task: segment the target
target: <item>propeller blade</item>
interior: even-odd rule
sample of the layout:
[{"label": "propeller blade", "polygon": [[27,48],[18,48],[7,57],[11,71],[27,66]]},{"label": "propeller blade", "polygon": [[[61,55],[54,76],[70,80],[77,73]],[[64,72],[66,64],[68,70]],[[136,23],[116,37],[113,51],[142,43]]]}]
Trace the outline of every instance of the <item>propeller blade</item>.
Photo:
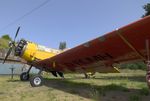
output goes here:
[{"label": "propeller blade", "polygon": [[12,46],[11,46],[8,51],[6,56],[3,62],[3,64],[4,64],[11,52],[13,48]]},{"label": "propeller blade", "polygon": [[9,44],[10,47],[3,62],[3,64],[4,64],[8,57],[11,53],[12,51],[16,46],[15,47],[15,42],[19,32],[20,28],[19,26],[18,28],[15,35],[14,40],[10,42],[10,46]]},{"label": "propeller blade", "polygon": [[14,40],[15,43],[16,38],[18,35],[20,28],[19,26],[18,28],[15,35]]}]

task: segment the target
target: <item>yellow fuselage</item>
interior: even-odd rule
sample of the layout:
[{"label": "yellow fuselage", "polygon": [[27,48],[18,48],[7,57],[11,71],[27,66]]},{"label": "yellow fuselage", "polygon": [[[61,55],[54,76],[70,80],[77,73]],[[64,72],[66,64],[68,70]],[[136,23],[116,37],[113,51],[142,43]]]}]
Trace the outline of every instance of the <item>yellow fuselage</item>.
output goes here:
[{"label": "yellow fuselage", "polygon": [[48,48],[44,46],[39,45],[31,42],[27,42],[27,45],[24,47],[23,52],[21,56],[21,58],[25,59],[26,61],[31,62],[35,60],[41,60],[52,57],[60,53],[62,51],[59,50]]}]

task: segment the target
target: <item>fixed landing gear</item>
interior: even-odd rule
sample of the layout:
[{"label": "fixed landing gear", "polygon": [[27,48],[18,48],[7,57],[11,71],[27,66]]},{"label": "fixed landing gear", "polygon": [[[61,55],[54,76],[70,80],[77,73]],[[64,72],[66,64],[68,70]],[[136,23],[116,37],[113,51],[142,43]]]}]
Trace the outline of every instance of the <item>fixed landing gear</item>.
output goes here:
[{"label": "fixed landing gear", "polygon": [[57,74],[57,72],[55,71],[51,71],[51,72],[53,76],[58,77]]},{"label": "fixed landing gear", "polygon": [[43,85],[43,77],[41,76],[42,70],[40,70],[38,74],[31,77],[30,79],[30,83],[32,87],[38,87]]},{"label": "fixed landing gear", "polygon": [[21,73],[20,78],[21,81],[28,81],[30,77],[29,74],[30,71],[32,67],[31,65],[27,72],[25,72]]},{"label": "fixed landing gear", "polygon": [[86,79],[93,78],[95,78],[95,72],[87,72],[89,73],[84,73]]},{"label": "fixed landing gear", "polygon": [[[20,80],[23,81],[28,81],[29,80],[32,87],[38,87],[43,85],[44,80],[42,76],[41,75],[41,74],[43,70],[41,69],[38,74],[31,76],[30,77],[29,73],[32,67],[31,65],[27,72],[23,72],[20,76]],[[64,79],[64,76],[62,72],[57,72],[59,71],[55,72],[57,71],[51,71],[52,74],[56,77],[57,77],[57,74]]]},{"label": "fixed landing gear", "polygon": [[86,73],[84,73],[84,75],[86,79],[90,78],[90,76]]},{"label": "fixed landing gear", "polygon": [[43,85],[43,77],[40,75],[36,75],[30,78],[30,83],[32,87],[38,87]]},{"label": "fixed landing gear", "polygon": [[58,72],[57,70],[58,75],[62,78],[64,79],[64,74],[62,72]]},{"label": "fixed landing gear", "polygon": [[[64,79],[64,74],[61,72],[60,71],[51,71],[51,72],[53,76],[58,77],[58,75],[62,78]],[[57,74],[59,74],[57,75]]]},{"label": "fixed landing gear", "polygon": [[29,79],[29,73],[25,72],[23,72],[22,74],[21,72],[20,79],[22,81],[28,81]]},{"label": "fixed landing gear", "polygon": [[29,73],[32,67],[31,65],[27,72],[25,72],[21,73],[20,78],[21,81],[28,81],[29,80],[32,87],[38,87],[43,85],[43,77],[41,75],[42,70],[40,70],[38,74],[30,77]]},{"label": "fixed landing gear", "polygon": [[[41,77],[42,70],[40,70],[38,74],[31,77],[30,79],[30,83],[32,87],[38,87],[43,85],[44,80],[42,76]],[[56,77],[57,77],[57,74],[64,79],[64,76],[62,72],[57,72],[59,71],[55,72],[57,71],[51,71],[52,74]]]}]

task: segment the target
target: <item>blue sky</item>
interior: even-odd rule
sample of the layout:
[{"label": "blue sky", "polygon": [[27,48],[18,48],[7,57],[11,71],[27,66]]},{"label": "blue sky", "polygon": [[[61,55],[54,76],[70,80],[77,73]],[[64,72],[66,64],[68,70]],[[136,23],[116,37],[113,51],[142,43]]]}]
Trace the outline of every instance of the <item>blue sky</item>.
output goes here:
[{"label": "blue sky", "polygon": [[31,14],[20,20],[14,24],[4,29],[3,28],[20,17],[33,9],[42,3],[47,0],[0,0],[0,35],[7,34],[8,34],[12,37],[14,37],[14,35],[18,26],[22,26],[19,34],[18,39],[23,38],[39,44],[54,48],[58,48],[59,42],[62,41],[66,41],[69,48],[73,47],[92,39],[102,35],[115,29],[123,26],[139,19],[144,13],[144,11],[142,7],[143,5],[149,2],[149,0],[51,0],[45,5]]}]

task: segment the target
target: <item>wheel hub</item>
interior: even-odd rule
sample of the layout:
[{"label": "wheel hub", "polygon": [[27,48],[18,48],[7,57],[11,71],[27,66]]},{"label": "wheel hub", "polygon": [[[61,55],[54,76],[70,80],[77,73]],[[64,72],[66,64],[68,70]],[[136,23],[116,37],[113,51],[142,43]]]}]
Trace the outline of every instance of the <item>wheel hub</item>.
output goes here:
[{"label": "wheel hub", "polygon": [[27,74],[24,74],[23,77],[23,79],[27,79]]},{"label": "wheel hub", "polygon": [[41,79],[38,77],[37,76],[34,80],[34,84],[36,85],[40,85],[41,83]]}]

